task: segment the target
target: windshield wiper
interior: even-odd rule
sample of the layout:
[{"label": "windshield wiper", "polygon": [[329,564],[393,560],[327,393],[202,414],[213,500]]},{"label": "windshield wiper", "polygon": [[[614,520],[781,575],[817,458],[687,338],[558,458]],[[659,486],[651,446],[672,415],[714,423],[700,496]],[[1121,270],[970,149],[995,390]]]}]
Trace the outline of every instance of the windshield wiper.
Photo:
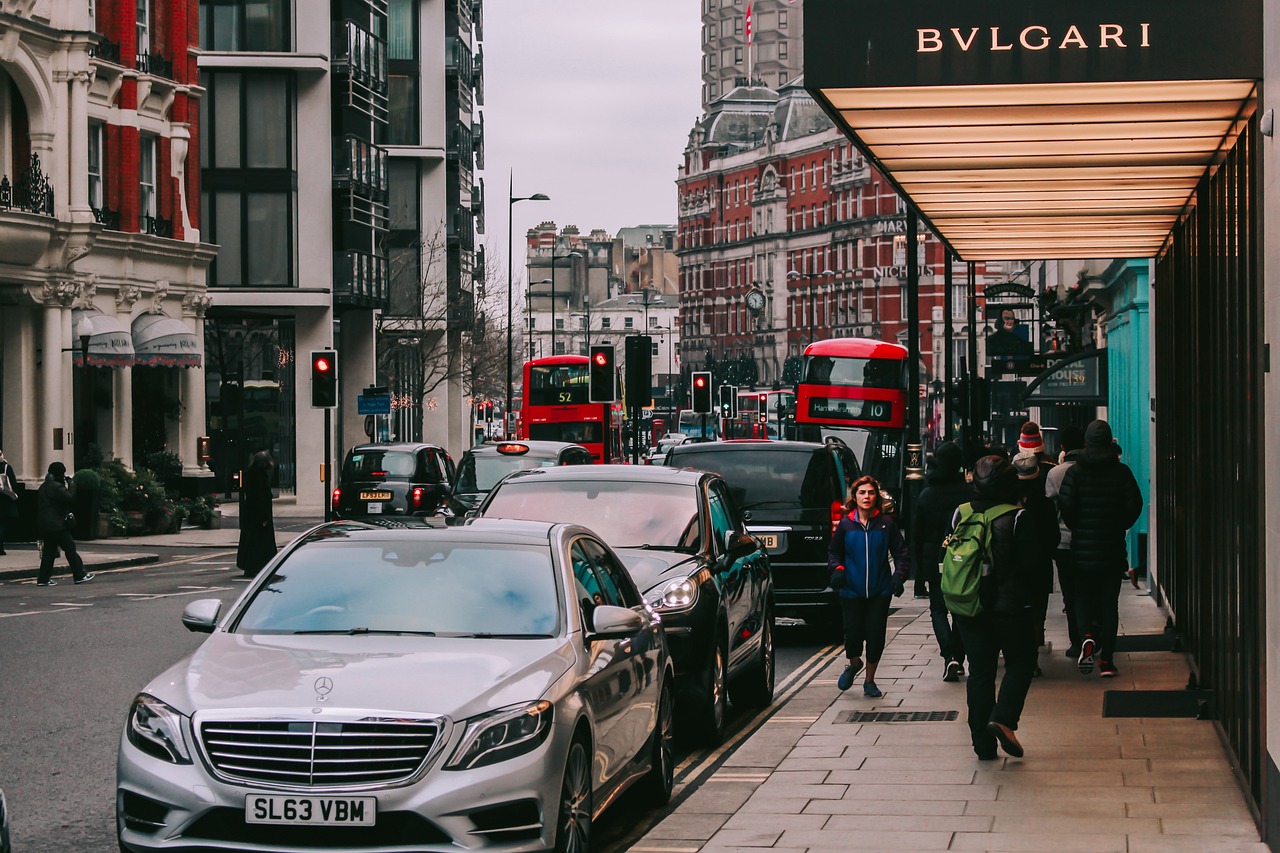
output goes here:
[{"label": "windshield wiper", "polygon": [[458,633],[446,633],[440,636],[447,638],[468,638],[491,639],[547,639],[555,637],[551,634],[531,633],[498,633],[486,632],[464,633],[460,632]]},{"label": "windshield wiper", "polygon": [[371,629],[367,627],[354,627],[349,629],[311,630],[293,631],[294,635],[410,635],[434,637],[437,633],[429,631],[383,629]]},{"label": "windshield wiper", "polygon": [[794,501],[778,500],[765,500],[757,501],[743,505],[741,509],[749,509],[771,504],[788,506],[793,505]]}]

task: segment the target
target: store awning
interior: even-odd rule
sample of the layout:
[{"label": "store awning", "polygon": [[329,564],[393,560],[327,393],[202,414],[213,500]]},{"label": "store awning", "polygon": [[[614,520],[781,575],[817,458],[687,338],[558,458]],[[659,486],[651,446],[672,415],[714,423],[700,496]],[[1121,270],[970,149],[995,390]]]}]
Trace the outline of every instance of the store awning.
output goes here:
[{"label": "store awning", "polygon": [[74,309],[72,313],[73,344],[72,348],[74,364],[78,367],[85,363],[80,337],[88,334],[88,348],[87,361],[90,366],[114,368],[133,365],[135,355],[131,333],[118,318],[93,309]]},{"label": "store awning", "polygon": [[1189,0],[1119,5],[1101,0],[1041,3],[1003,0],[975,5],[942,0],[915,0],[876,7],[875,14],[845,0],[807,0],[805,7],[805,85],[833,119],[914,205],[939,235],[966,261],[1048,258],[1149,257],[1156,255],[1178,217],[1192,205],[1198,180],[1221,160],[1255,107],[1262,64],[1260,0],[1231,0],[1211,6]]},{"label": "store awning", "polygon": [[200,367],[202,355],[197,338],[182,321],[159,314],[142,314],[132,321],[132,332],[135,354],[135,365],[147,367]]}]

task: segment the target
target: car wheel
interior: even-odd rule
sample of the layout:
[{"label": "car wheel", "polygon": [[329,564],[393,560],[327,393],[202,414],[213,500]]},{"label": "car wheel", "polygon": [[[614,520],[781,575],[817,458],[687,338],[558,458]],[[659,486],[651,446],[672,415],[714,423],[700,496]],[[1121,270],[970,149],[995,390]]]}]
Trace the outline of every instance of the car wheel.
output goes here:
[{"label": "car wheel", "polygon": [[668,676],[664,681],[658,704],[658,717],[651,744],[651,769],[641,781],[642,796],[650,806],[661,806],[668,803],[672,795],[674,780],[674,763],[673,734],[674,702]]},{"label": "car wheel", "polygon": [[723,740],[727,713],[726,669],[727,665],[724,643],[718,641],[708,663],[708,668],[704,678],[704,691],[697,714],[699,724],[698,727],[702,742],[709,746],[717,745]]},{"label": "car wheel", "polygon": [[772,702],[775,684],[775,656],[772,613],[766,612],[761,630],[761,645],[759,657],[735,682],[733,686],[732,697],[735,704],[741,704],[747,707],[764,707]]},{"label": "car wheel", "polygon": [[563,775],[554,848],[555,853],[589,853],[592,823],[592,797],[590,763],[587,747],[581,738],[576,738],[570,746]]}]

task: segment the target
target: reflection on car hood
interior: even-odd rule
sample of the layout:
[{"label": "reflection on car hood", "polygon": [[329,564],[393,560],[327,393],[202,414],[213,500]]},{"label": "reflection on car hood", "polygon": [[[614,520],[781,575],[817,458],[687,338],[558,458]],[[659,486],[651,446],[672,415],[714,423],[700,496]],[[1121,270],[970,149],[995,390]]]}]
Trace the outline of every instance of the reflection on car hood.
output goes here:
[{"label": "reflection on car hood", "polygon": [[624,563],[629,573],[642,592],[647,593],[655,587],[675,579],[691,575],[700,568],[701,562],[697,557],[679,552],[647,549],[637,549],[615,548],[615,552]]},{"label": "reflection on car hood", "polygon": [[317,680],[324,676],[333,684],[323,703],[330,708],[362,708],[444,714],[459,719],[499,707],[540,698],[574,663],[574,648],[568,639],[499,640],[362,635],[357,636],[232,634],[217,632],[191,655],[151,682],[146,691],[186,714],[201,710],[246,708],[287,710],[317,706]]}]

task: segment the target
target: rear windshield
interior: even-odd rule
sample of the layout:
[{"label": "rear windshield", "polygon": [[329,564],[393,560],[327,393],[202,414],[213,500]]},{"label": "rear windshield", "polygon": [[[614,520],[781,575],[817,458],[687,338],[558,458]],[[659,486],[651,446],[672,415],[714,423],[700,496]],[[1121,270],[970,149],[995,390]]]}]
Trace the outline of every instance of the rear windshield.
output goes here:
[{"label": "rear windshield", "polygon": [[464,457],[459,470],[457,492],[464,494],[486,493],[504,477],[517,471],[535,468],[558,466],[558,462],[556,456],[526,455],[517,456],[493,455],[478,456],[468,453]]},{"label": "rear windshield", "polygon": [[392,480],[409,481],[413,476],[417,467],[416,454],[406,451],[370,450],[350,453],[343,467],[343,478],[347,480]]},{"label": "rear windshield", "polygon": [[827,451],[767,449],[760,446],[754,450],[712,451],[683,447],[675,449],[667,463],[721,474],[738,503],[744,510],[759,507],[790,509],[809,508],[828,508],[832,502],[844,498],[837,483],[836,471],[830,455]]}]

